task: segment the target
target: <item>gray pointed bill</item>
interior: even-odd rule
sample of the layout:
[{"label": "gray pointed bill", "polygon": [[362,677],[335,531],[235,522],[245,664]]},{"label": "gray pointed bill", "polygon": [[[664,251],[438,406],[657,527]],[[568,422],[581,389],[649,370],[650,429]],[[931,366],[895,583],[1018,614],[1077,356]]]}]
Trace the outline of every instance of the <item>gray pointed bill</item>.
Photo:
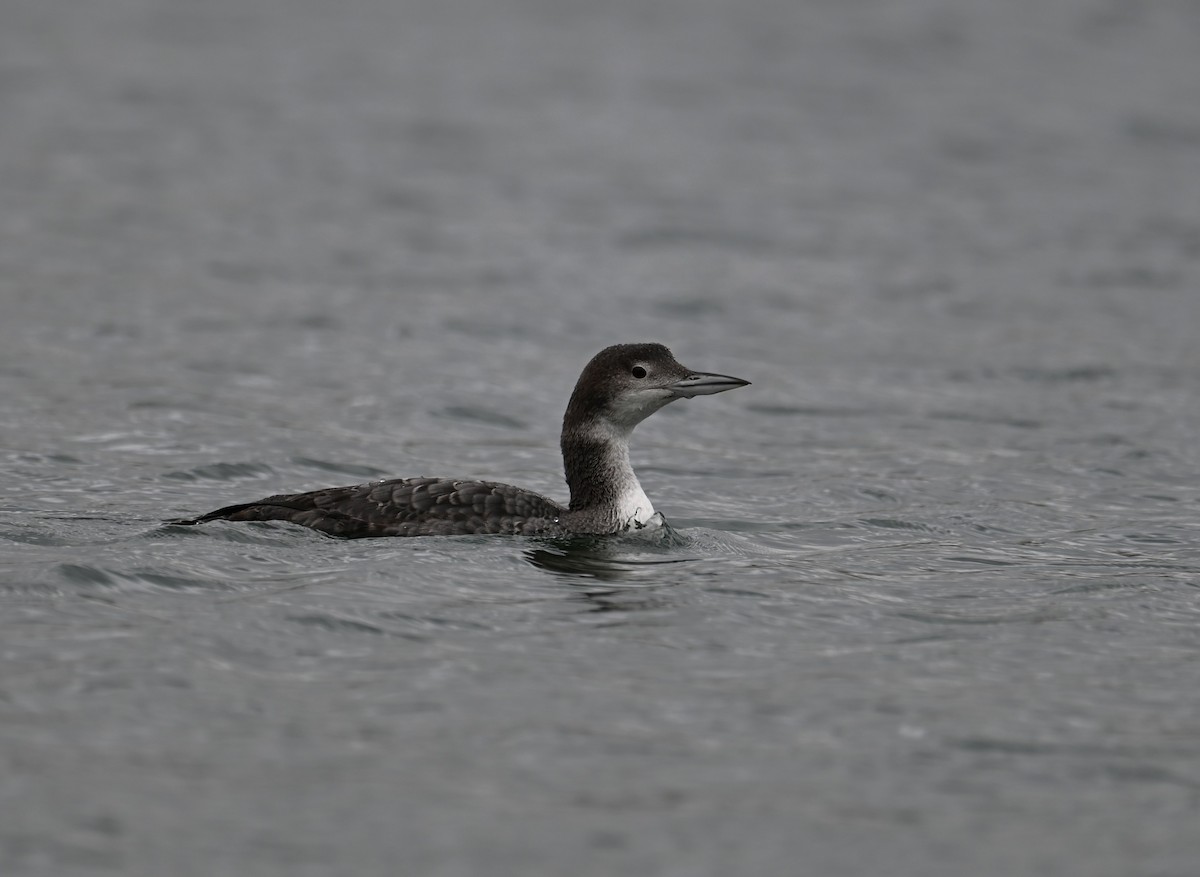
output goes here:
[{"label": "gray pointed bill", "polygon": [[700,395],[711,395],[747,385],[751,382],[735,377],[711,373],[694,372],[667,387],[676,397],[689,398]]}]

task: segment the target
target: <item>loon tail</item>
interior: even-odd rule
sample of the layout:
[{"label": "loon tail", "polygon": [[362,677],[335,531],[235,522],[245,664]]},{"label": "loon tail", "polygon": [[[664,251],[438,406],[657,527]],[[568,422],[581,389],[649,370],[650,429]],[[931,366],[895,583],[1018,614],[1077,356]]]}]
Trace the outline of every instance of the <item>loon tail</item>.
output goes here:
[{"label": "loon tail", "polygon": [[215,520],[226,519],[232,515],[261,504],[256,502],[252,502],[227,506],[207,513],[194,518],[188,518],[168,520],[165,524],[188,526],[202,524]]}]

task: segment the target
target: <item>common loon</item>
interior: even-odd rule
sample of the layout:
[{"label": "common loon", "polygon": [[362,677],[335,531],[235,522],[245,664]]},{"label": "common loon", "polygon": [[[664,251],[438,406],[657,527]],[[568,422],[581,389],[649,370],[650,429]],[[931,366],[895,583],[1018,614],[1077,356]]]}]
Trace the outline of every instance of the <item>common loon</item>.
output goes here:
[{"label": "common loon", "polygon": [[561,432],[561,448],[571,503],[566,507],[536,493],[502,483],[429,477],[378,481],[360,485],[273,496],[253,502],[228,506],[176,524],[197,524],[215,520],[244,521],[287,521],[346,538],[478,534],[537,535],[604,535],[642,527],[657,517],[630,464],[629,437],[636,424],[675,399],[718,393],[750,384],[736,377],[693,371],[678,363],[668,348],[658,343],[616,344],[601,351],[584,367],[568,403]]}]

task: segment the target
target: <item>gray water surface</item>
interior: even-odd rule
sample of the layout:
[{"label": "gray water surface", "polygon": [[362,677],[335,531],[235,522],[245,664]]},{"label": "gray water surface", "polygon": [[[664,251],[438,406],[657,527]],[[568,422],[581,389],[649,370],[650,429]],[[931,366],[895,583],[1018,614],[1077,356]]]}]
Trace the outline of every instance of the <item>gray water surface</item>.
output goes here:
[{"label": "gray water surface", "polygon": [[[6,3],[0,11],[0,870],[8,875],[996,875],[1191,877],[1200,871],[1200,353],[1200,16],[1194,3],[683,0],[595,3],[506,0],[455,3],[91,0],[85,3]],[[162,521],[273,493],[422,473],[507,480],[563,499],[557,422],[580,367],[607,343],[665,341],[685,364],[752,380],[736,392],[674,404],[639,427],[633,452],[644,486],[677,535],[571,544],[491,537],[339,541],[286,525],[165,526]]]}]

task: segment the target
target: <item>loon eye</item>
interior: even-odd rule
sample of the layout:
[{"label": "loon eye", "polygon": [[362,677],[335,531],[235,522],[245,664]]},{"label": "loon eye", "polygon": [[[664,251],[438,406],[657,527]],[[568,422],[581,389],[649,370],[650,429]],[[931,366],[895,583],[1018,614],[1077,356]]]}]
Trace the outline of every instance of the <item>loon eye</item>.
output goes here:
[{"label": "loon eye", "polygon": [[636,378],[645,378],[647,375],[647,370],[642,366],[636,365],[631,369],[631,374]]}]

